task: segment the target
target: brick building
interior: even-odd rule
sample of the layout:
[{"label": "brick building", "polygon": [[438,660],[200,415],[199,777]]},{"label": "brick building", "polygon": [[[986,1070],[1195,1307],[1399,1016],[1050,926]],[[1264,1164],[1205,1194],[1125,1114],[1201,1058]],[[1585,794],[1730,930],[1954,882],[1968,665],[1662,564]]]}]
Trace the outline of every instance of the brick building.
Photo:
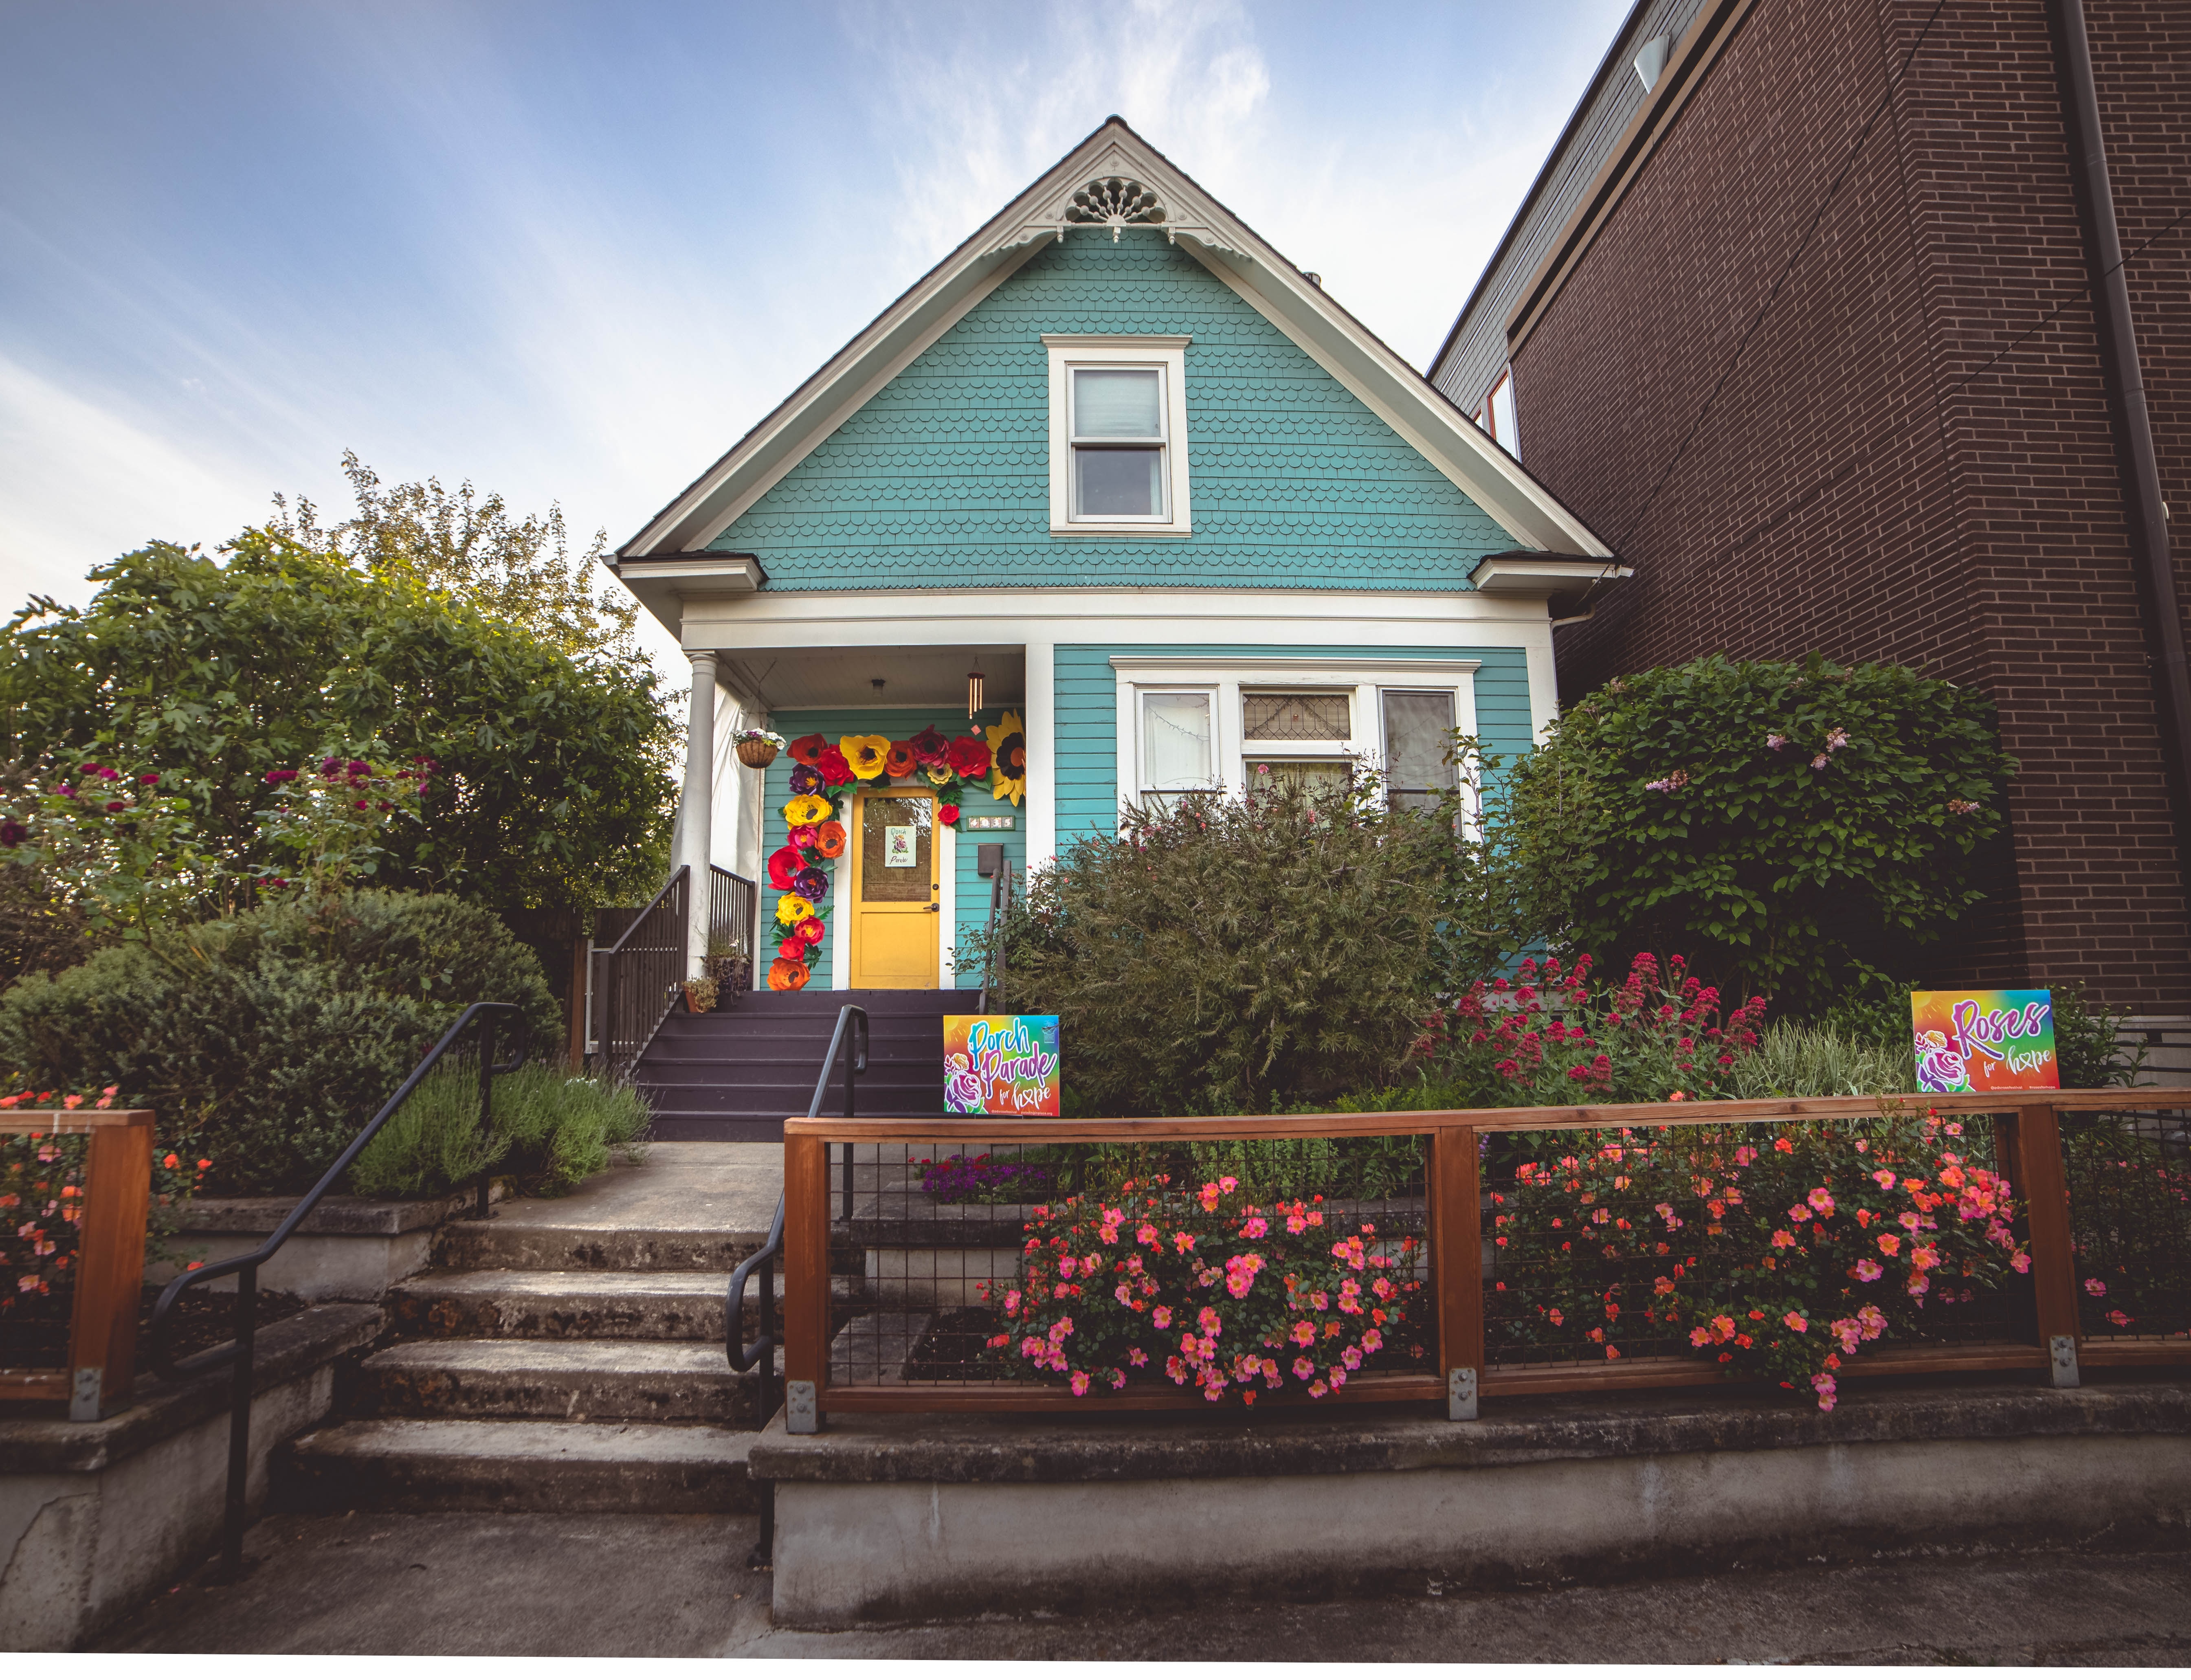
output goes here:
[{"label": "brick building", "polygon": [[[1634,574],[1556,630],[1561,686],[1568,698],[1617,674],[1702,655],[1900,661],[1989,693],[2021,769],[1985,920],[1927,978],[2080,984],[2176,1040],[2191,1005],[2191,903],[2186,891],[2184,604],[2169,561],[2164,496],[2191,506],[2191,6],[2161,1],[2051,0],[1642,0],[1630,14],[1432,367],[1431,378],[1608,541]],[[2107,174],[2084,164],[2080,113],[2096,110]],[[2125,261],[2110,277],[2109,200]]]}]

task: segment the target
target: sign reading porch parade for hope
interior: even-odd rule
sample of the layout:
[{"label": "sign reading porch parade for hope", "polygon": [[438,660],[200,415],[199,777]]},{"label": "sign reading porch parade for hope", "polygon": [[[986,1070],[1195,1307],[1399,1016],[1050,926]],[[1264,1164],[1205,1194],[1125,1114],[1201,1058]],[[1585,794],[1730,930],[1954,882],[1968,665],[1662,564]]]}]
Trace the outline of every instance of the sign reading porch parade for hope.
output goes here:
[{"label": "sign reading porch parade for hope", "polygon": [[947,1113],[956,1115],[1059,1117],[1061,1090],[1058,1017],[1054,1016],[946,1016],[943,1023]]},{"label": "sign reading porch parade for hope", "polygon": [[1911,999],[1918,1088],[1926,1093],[2058,1089],[2060,1081],[2048,990],[1912,992]]}]

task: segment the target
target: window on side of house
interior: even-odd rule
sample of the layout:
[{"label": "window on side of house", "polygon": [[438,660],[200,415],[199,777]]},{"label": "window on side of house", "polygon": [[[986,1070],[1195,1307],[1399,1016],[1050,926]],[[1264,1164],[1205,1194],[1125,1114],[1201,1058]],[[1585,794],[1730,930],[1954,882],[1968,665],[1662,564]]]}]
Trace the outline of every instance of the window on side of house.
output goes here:
[{"label": "window on side of house", "polygon": [[1477,423],[1518,461],[1520,452],[1512,372],[1510,368],[1502,373],[1473,418]]},{"label": "window on side of house", "polygon": [[1051,535],[1057,537],[1183,537],[1192,535],[1184,392],[1186,337],[1050,334],[1044,337],[1050,362]]},{"label": "window on side of house", "polygon": [[1157,806],[1168,806],[1179,793],[1216,786],[1215,697],[1215,690],[1143,690],[1140,695],[1140,723],[1138,792],[1141,803]]},{"label": "window on side of house", "polygon": [[1454,692],[1448,690],[1414,691],[1387,689],[1381,692],[1388,797],[1393,809],[1431,809],[1455,785],[1456,767],[1445,756],[1455,726]]}]

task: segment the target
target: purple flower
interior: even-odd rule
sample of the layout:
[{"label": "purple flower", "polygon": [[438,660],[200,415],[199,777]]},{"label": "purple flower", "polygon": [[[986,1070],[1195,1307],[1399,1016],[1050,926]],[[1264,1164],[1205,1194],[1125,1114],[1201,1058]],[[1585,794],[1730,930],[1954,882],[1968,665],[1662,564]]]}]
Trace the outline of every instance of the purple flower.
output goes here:
[{"label": "purple flower", "polygon": [[11,848],[22,845],[27,835],[27,831],[22,824],[12,819],[0,821],[0,848]]},{"label": "purple flower", "polygon": [[822,791],[825,785],[824,779],[818,770],[811,766],[800,764],[792,767],[789,777],[789,791],[794,796],[815,794]]},{"label": "purple flower", "polygon": [[795,873],[793,878],[793,889],[811,902],[818,903],[826,899],[830,884],[830,875],[818,868],[811,866]]}]

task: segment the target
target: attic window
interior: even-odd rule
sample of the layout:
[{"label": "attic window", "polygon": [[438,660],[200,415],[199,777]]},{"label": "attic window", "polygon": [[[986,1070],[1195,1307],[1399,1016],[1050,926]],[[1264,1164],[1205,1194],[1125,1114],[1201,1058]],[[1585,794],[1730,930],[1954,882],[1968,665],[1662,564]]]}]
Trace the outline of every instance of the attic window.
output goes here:
[{"label": "attic window", "polygon": [[1191,535],[1184,389],[1186,337],[1044,336],[1049,358],[1052,535],[1068,537],[1173,537]]}]

